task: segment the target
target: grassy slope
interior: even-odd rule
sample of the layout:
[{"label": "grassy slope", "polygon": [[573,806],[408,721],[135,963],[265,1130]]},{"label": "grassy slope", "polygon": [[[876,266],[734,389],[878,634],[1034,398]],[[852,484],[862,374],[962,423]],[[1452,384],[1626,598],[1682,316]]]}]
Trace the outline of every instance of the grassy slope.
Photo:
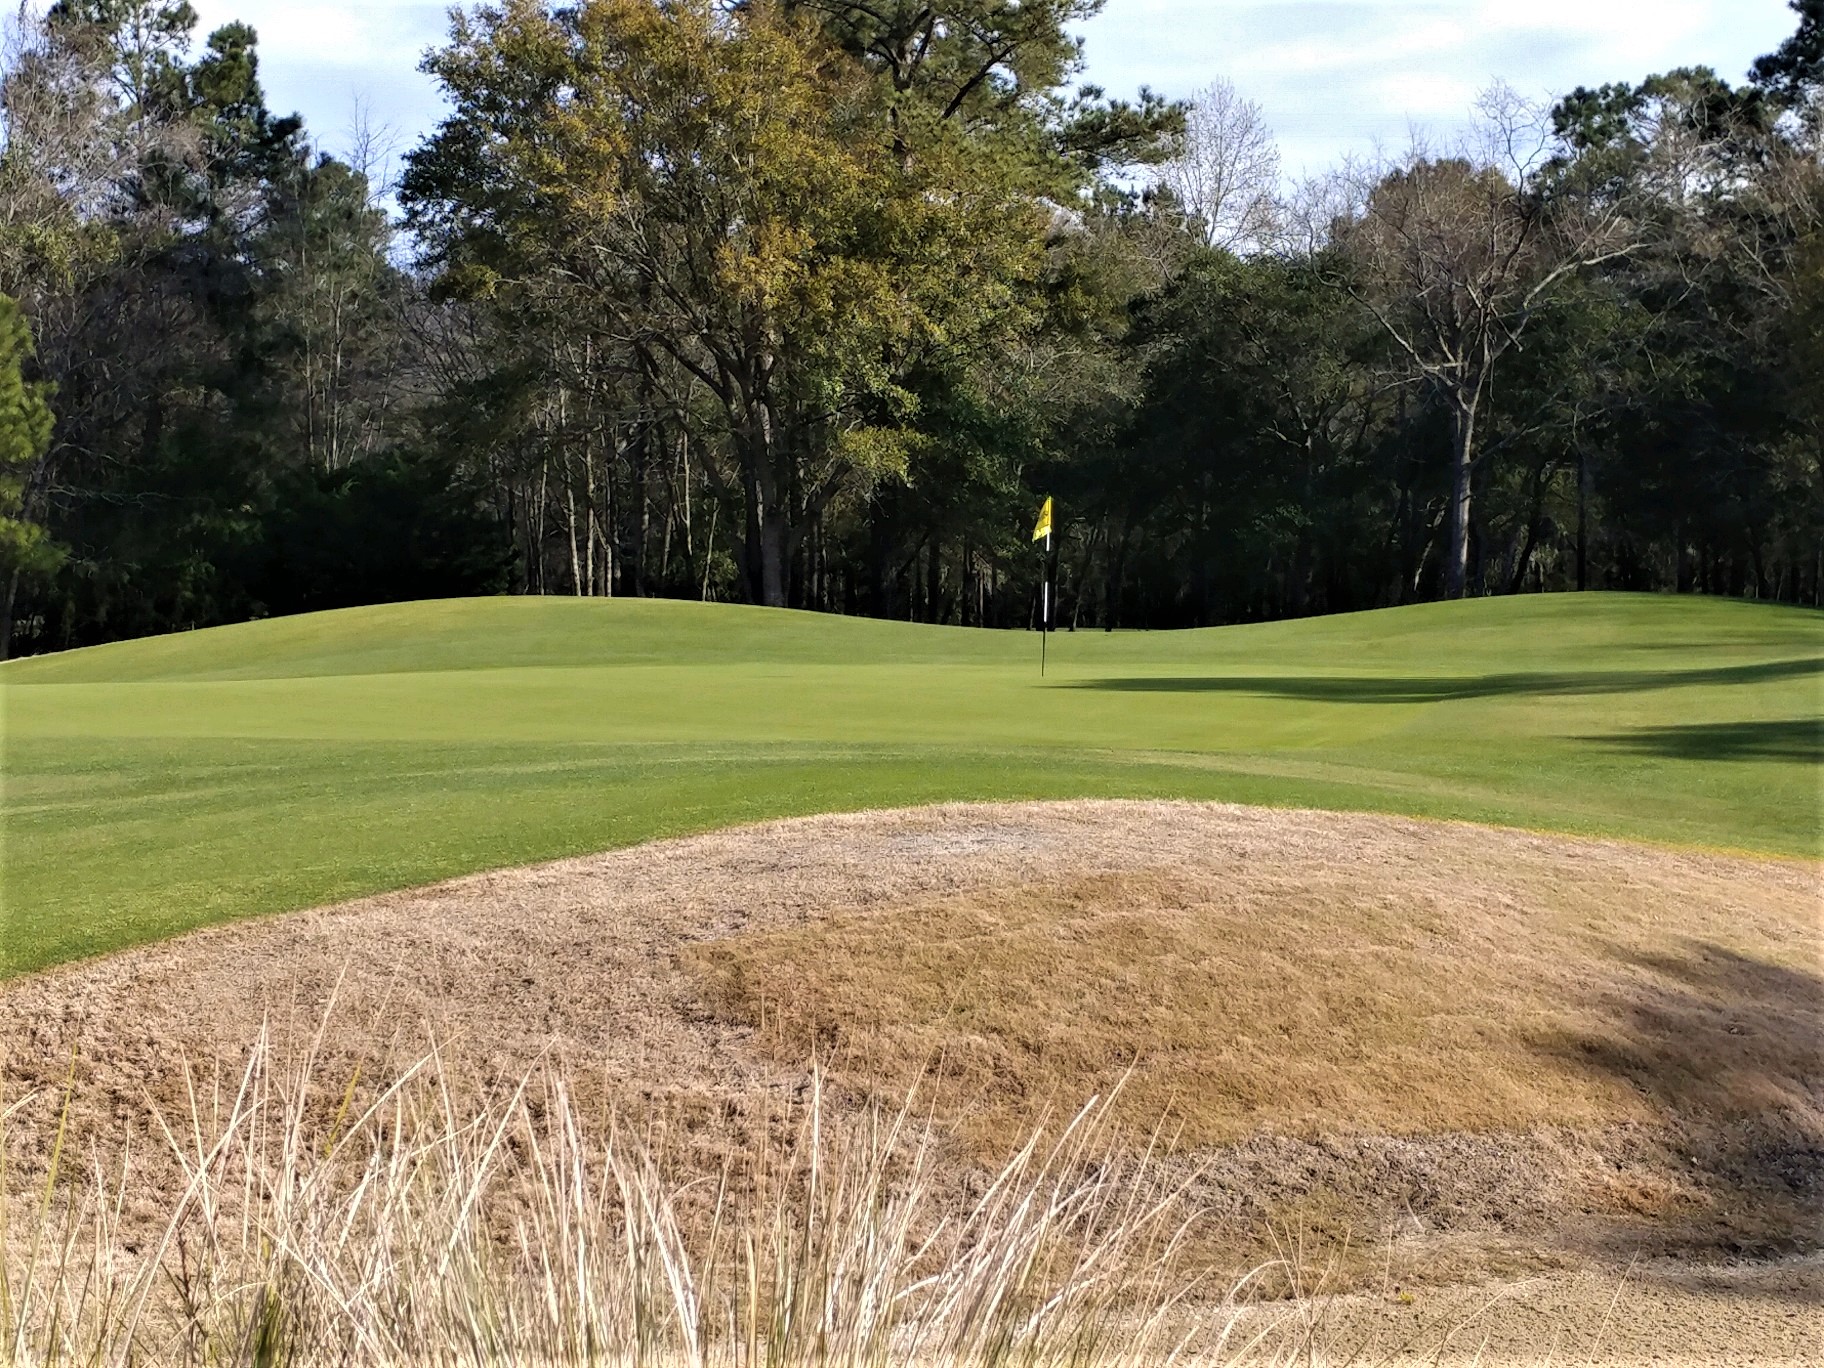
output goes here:
[{"label": "grassy slope", "polygon": [[1790,854],[1819,854],[1824,614],[1724,601],[1588,595],[1505,599],[1195,633],[1054,636],[1050,678],[1037,678],[1035,637],[686,604],[518,599],[388,606],[259,623],[22,661],[4,667],[6,818],[0,976],[142,941],[199,924],[760,817],[958,798],[1157,795],[1383,810]]}]

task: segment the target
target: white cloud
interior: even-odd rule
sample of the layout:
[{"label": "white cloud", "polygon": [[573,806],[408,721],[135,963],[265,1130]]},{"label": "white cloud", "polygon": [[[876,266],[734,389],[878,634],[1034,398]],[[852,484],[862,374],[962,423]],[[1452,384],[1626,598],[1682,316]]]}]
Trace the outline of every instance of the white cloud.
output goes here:
[{"label": "white cloud", "polygon": [[1118,94],[1146,82],[1169,95],[1184,95],[1216,76],[1225,76],[1261,105],[1281,140],[1290,170],[1316,170],[1345,154],[1404,143],[1411,129],[1447,138],[1467,113],[1477,92],[1498,79],[1535,98],[1550,98],[1581,84],[1635,79],[1673,66],[1706,64],[1737,80],[1754,57],[1775,47],[1797,21],[1780,0],[1475,0],[1109,0],[1105,12],[1085,28],[1092,77]]},{"label": "white cloud", "polygon": [[358,110],[405,147],[435,123],[442,106],[433,82],[417,69],[425,51],[443,39],[448,29],[447,5],[423,0],[191,0],[200,15],[199,34],[235,19],[251,23],[258,32],[262,78],[272,108],[281,113],[301,112],[312,137],[333,150],[346,148]]},{"label": "white cloud", "polygon": [[[1109,0],[1104,14],[1087,26],[1089,77],[1119,95],[1145,84],[1178,96],[1221,74],[1263,105],[1293,168],[1315,168],[1377,140],[1397,146],[1413,124],[1443,135],[1465,114],[1475,92],[1498,78],[1533,96],[1546,97],[1578,85],[1632,79],[1676,65],[1709,64],[1733,78],[1790,32],[1795,20],[1781,0],[1427,0]],[[448,30],[445,5],[427,0],[194,0],[206,28],[239,17],[260,30],[263,74],[274,107],[302,111],[315,135],[332,148],[343,144],[359,101],[409,142],[433,123],[441,106],[433,84],[416,70],[420,57]]]}]

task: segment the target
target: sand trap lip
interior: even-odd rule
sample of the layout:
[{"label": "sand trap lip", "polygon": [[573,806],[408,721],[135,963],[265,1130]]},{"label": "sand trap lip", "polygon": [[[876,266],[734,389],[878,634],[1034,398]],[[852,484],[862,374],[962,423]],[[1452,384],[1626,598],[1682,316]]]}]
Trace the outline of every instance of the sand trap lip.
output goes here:
[{"label": "sand trap lip", "polygon": [[[1633,1368],[1672,1363],[1686,1366],[1756,1363],[1761,1368],[1806,1368],[1824,1361],[1823,1261],[1815,1256],[1754,1265],[1696,1267],[1674,1262],[1646,1263],[1619,1274],[1588,1271],[1525,1278],[1505,1285],[1427,1289],[1404,1300],[1392,1288],[1323,1302],[1317,1312],[1338,1344],[1357,1351],[1354,1361],[1392,1368],[1472,1364],[1479,1368],[1527,1368],[1548,1362],[1590,1368]],[[1250,1312],[1250,1328],[1272,1312]]]}]

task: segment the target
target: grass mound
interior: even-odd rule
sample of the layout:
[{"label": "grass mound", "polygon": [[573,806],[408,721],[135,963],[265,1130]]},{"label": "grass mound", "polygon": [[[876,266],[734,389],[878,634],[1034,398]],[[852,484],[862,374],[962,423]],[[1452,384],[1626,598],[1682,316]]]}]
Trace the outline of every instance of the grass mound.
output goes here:
[{"label": "grass mound", "polygon": [[1804,856],[1819,854],[1824,614],[1716,600],[1592,595],[1491,600],[1194,633],[1058,635],[1041,681],[1034,637],[694,604],[514,599],[397,605],[255,623],[10,663],[0,669],[5,711],[5,867],[0,876],[0,978],[208,924],[761,818],[958,800],[1165,797],[1381,811]]},{"label": "grass mound", "polygon": [[[390,1077],[433,1040],[461,1074],[508,1080],[553,1060],[580,1115],[637,1117],[713,1186],[724,1167],[770,1142],[772,1120],[804,1094],[815,1054],[848,1116],[913,1090],[934,1107],[954,1202],[1036,1130],[1123,1086],[1106,1119],[1130,1159],[1162,1125],[1179,1164],[1201,1165],[1193,1205],[1213,1222],[1205,1265],[1238,1271],[1271,1254],[1286,1227],[1361,1253],[1349,1276],[1378,1276],[1389,1260],[1433,1280],[1694,1252],[1713,1257],[1815,1250],[1824,1183],[1824,1000],[1814,866],[1373,816],[1183,804],[1073,802],[836,815],[741,829],[463,880],[336,908],[227,926],[7,984],[0,992],[0,1093],[38,1099],[14,1113],[16,1173],[49,1165],[64,1125],[98,1155],[159,1150],[140,1103],[187,1115],[191,1093],[172,1060],[222,1061],[230,1077],[264,1022],[313,1024],[332,999],[338,1025],[314,1050],[326,1079]],[[79,1062],[66,1110],[54,1104]]]},{"label": "grass mound", "polygon": [[1813,885],[1724,875],[1682,890],[1612,850],[1572,868],[1532,851],[1439,838],[1470,870],[1439,851],[1418,859],[1392,842],[1349,839],[1332,834],[1341,867],[1292,858],[1261,872],[1217,868],[1088,874],[839,917],[695,946],[688,952],[718,1009],[753,1029],[781,1063],[822,1055],[853,1088],[898,1093],[936,1069],[949,1120],[990,1156],[1070,1099],[1108,1091],[1131,1069],[1121,1108],[1140,1131],[1165,1121],[1190,1146],[1236,1142],[1262,1130],[1311,1137],[1342,1129],[1397,1136],[1653,1123],[1666,1112],[1718,1121],[1778,1113],[1824,1124],[1824,983],[1816,978]]}]

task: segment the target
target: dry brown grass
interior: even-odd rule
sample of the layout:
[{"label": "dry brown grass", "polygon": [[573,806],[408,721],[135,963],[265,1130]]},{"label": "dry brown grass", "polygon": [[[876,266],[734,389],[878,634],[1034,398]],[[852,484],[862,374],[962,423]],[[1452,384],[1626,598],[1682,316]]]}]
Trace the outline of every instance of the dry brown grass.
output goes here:
[{"label": "dry brown grass", "polygon": [[[910,1107],[834,1116],[812,1086],[790,1137],[736,1155],[712,1180],[647,1142],[635,1123],[599,1128],[576,1111],[564,1073],[547,1063],[470,1109],[435,1052],[365,1088],[320,1075],[314,1045],[280,1054],[263,1033],[240,1076],[194,1094],[188,1115],[158,1115],[166,1146],[153,1179],[164,1206],[153,1224],[122,1218],[127,1195],[147,1189],[146,1174],[124,1153],[115,1169],[64,1162],[65,1131],[40,1190],[17,1200],[0,1180],[0,1363],[99,1368],[393,1368],[407,1364],[573,1364],[604,1368],[1020,1368],[1276,1368],[1309,1359],[1320,1343],[1310,1320],[1283,1306],[1237,1332],[1248,1281],[1210,1298],[1202,1272],[1184,1263],[1185,1185],[1110,1146],[1102,1111],[1093,1104],[1052,1131],[1029,1136],[971,1200],[958,1204],[938,1184],[937,1143]],[[324,1088],[343,1101],[320,1118]],[[0,1157],[12,1110],[0,1108]]]},{"label": "dry brown grass", "polygon": [[1466,867],[1401,860],[1308,871],[1195,869],[1081,875],[830,917],[806,926],[708,941],[686,951],[720,1010],[749,1027],[782,1062],[821,1053],[854,1085],[896,1093],[935,1070],[957,1126],[988,1156],[1065,1101],[1104,1090],[1131,1068],[1123,1110],[1141,1131],[1167,1118],[1191,1147],[1229,1143],[1266,1129],[1309,1137],[1349,1130],[1398,1136],[1650,1122],[1666,1113],[1722,1119],[1782,1112],[1816,1118],[1824,1064],[1824,995],[1815,972],[1816,907],[1767,887],[1746,919],[1741,900],[1645,886],[1594,857],[1576,868],[1492,851]]},{"label": "dry brown grass", "polygon": [[[325,1078],[382,1077],[438,1038],[454,1077],[512,1079],[547,1057],[562,1067],[579,1118],[639,1114],[668,1153],[711,1174],[731,1155],[779,1141],[814,1045],[831,1059],[841,1108],[889,1094],[940,1060],[941,1104],[963,1137],[944,1164],[952,1196],[966,1195],[995,1145],[1134,1068],[1118,1119],[1138,1133],[1169,1117],[1201,1171],[1193,1196],[1234,1237],[1203,1252],[1243,1267],[1286,1231],[1361,1251],[1351,1277],[1396,1265],[1402,1281],[1629,1262],[1635,1255],[1732,1256],[1819,1248],[1824,1179],[1820,867],[1369,816],[1160,802],[949,807],[780,823],[475,878],[330,909],[225,928],[0,985],[0,1091],[39,1098],[12,1117],[15,1181],[44,1168],[72,1055],[79,1061],[68,1114],[87,1154],[158,1153],[149,1111],[184,1114],[183,1059],[240,1073],[242,1049],[267,1019],[308,1033],[338,981],[340,1028],[319,1052]],[[127,1194],[126,1222],[162,1209],[151,1191]]]}]

